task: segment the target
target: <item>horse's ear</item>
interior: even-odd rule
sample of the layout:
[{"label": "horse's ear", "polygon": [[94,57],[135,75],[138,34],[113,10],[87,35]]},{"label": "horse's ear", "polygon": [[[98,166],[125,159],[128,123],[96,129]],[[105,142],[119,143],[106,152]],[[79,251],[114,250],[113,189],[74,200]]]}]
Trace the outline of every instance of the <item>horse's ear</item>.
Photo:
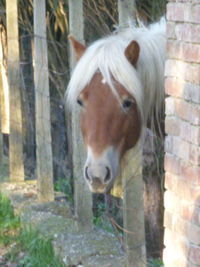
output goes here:
[{"label": "horse's ear", "polygon": [[69,35],[68,38],[70,41],[75,52],[76,60],[78,61],[84,53],[86,49],[86,47],[75,39],[72,35]]},{"label": "horse's ear", "polygon": [[125,55],[128,60],[132,65],[136,66],[137,61],[138,61],[140,50],[139,44],[135,41],[131,41],[125,50]]}]

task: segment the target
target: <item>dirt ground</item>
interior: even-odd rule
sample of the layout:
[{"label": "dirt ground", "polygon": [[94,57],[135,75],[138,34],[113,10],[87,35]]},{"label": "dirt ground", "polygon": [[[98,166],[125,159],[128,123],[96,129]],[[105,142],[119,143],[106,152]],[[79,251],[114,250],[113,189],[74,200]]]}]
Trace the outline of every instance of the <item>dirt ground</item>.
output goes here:
[{"label": "dirt ground", "polygon": [[[99,229],[94,228],[89,231],[82,231],[77,228],[77,219],[73,216],[70,205],[66,201],[60,194],[56,195],[56,201],[45,203],[38,203],[37,198],[36,182],[26,182],[24,183],[0,183],[0,191],[7,195],[10,199],[15,211],[15,213],[20,215],[21,221],[24,225],[31,225],[38,230],[44,235],[51,238],[55,253],[62,259],[63,263],[67,266],[100,267],[98,266],[107,267],[121,267],[125,266],[125,257],[118,239],[112,234]],[[10,248],[0,248],[0,267],[21,267],[17,262],[12,263],[5,260],[5,256],[9,249]],[[24,256],[23,253],[19,253],[17,261]]]}]

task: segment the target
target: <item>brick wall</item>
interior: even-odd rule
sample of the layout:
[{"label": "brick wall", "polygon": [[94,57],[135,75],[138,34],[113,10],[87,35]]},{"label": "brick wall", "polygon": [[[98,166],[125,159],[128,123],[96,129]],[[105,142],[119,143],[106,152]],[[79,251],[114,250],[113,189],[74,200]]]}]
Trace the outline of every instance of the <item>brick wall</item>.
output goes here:
[{"label": "brick wall", "polygon": [[165,230],[164,243],[165,247],[163,256],[165,267],[200,267],[200,147],[200,48],[200,0],[170,0],[167,6],[167,33],[168,41],[167,45],[168,55],[165,72],[166,77],[165,82],[166,93],[168,97],[166,99],[166,119],[165,123],[166,130],[165,153],[165,186],[166,190],[165,195],[165,213],[164,220]]}]

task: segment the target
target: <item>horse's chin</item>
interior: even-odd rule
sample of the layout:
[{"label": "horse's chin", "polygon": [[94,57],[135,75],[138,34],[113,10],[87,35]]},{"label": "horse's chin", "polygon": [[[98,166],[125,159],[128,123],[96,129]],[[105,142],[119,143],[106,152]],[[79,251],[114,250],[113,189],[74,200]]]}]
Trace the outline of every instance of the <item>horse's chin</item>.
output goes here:
[{"label": "horse's chin", "polygon": [[106,184],[101,184],[97,186],[93,186],[89,184],[88,183],[89,187],[89,190],[93,193],[100,194],[104,194],[109,193],[113,185],[113,182],[110,183],[105,185]]},{"label": "horse's chin", "polygon": [[102,194],[106,193],[107,189],[106,191],[106,188],[102,189],[104,188],[95,188],[89,187],[90,191],[95,194]]}]

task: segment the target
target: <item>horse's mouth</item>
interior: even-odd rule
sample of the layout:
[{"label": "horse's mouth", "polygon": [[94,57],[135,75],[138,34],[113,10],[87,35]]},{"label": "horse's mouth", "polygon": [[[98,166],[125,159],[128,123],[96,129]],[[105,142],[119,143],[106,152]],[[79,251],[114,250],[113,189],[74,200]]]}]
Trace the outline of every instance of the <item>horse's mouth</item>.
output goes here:
[{"label": "horse's mouth", "polygon": [[103,184],[99,182],[94,182],[91,184],[87,183],[89,184],[89,188],[92,193],[96,193],[101,194],[109,193],[109,192],[111,189],[113,184],[112,182],[108,184]]},{"label": "horse's mouth", "polygon": [[101,194],[102,193],[106,193],[107,189],[107,186],[103,184],[99,183],[98,184],[92,183],[93,184],[89,184],[89,188],[92,193],[97,193]]}]

